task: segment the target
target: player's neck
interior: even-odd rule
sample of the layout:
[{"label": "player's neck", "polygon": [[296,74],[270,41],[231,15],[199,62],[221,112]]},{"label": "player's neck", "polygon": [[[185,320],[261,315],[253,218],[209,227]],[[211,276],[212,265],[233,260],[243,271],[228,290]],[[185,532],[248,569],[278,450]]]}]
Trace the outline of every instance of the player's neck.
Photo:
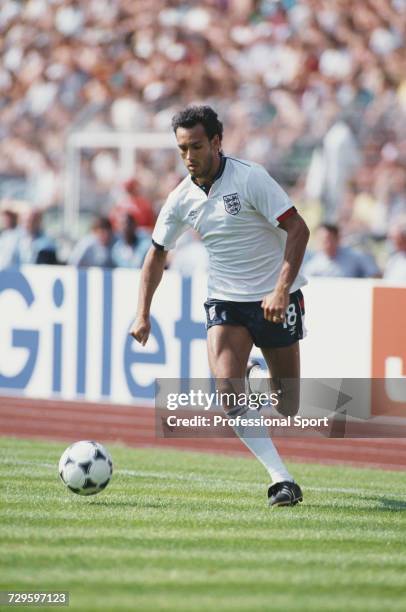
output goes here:
[{"label": "player's neck", "polygon": [[200,186],[204,186],[205,188],[209,188],[213,183],[219,173],[222,162],[222,156],[220,152],[215,159],[213,166],[209,174],[205,177],[200,177],[194,179],[196,183]]}]

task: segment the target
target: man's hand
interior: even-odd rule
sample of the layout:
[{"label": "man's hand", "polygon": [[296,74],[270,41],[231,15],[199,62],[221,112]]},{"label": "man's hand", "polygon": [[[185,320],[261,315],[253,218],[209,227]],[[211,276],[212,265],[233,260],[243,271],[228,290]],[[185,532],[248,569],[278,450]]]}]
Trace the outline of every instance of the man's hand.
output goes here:
[{"label": "man's hand", "polygon": [[129,333],[140,343],[144,346],[147,342],[151,329],[151,325],[149,317],[145,317],[137,316],[131,328]]},{"label": "man's hand", "polygon": [[264,311],[264,317],[265,319],[274,323],[284,323],[286,311],[289,305],[289,290],[281,290],[275,289],[272,293],[268,294],[262,301],[261,305]]}]

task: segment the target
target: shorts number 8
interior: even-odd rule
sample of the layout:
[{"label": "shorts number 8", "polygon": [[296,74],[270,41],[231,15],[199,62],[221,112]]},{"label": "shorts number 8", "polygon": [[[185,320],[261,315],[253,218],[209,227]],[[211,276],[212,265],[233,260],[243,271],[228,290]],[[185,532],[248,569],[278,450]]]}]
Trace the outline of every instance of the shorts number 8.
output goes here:
[{"label": "shorts number 8", "polygon": [[291,326],[295,325],[297,317],[295,306],[292,302],[288,307],[286,311],[286,316],[285,320],[287,325]]}]

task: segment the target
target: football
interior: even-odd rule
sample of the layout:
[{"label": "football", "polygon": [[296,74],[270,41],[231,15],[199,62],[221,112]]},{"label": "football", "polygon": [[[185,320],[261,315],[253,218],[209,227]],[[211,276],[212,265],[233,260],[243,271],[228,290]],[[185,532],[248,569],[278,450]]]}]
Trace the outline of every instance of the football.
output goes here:
[{"label": "football", "polygon": [[105,489],[111,478],[113,470],[112,460],[110,455],[106,449],[99,443],[92,441],[79,441],[69,446],[62,455],[59,462],[59,474],[62,481],[68,489],[77,494],[82,495],[94,495]]}]

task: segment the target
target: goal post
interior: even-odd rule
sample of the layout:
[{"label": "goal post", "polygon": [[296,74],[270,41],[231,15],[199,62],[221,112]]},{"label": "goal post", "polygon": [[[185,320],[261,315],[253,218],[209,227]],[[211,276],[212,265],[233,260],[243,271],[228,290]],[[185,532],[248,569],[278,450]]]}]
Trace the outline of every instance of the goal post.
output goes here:
[{"label": "goal post", "polygon": [[120,176],[127,177],[133,173],[136,166],[137,149],[176,149],[176,141],[174,135],[169,132],[120,132],[106,131],[94,132],[78,131],[68,135],[66,143],[66,157],[63,214],[63,227],[65,235],[73,239],[77,239],[79,232],[81,162],[81,149],[94,149],[109,148],[118,150],[119,166],[118,171]]}]

